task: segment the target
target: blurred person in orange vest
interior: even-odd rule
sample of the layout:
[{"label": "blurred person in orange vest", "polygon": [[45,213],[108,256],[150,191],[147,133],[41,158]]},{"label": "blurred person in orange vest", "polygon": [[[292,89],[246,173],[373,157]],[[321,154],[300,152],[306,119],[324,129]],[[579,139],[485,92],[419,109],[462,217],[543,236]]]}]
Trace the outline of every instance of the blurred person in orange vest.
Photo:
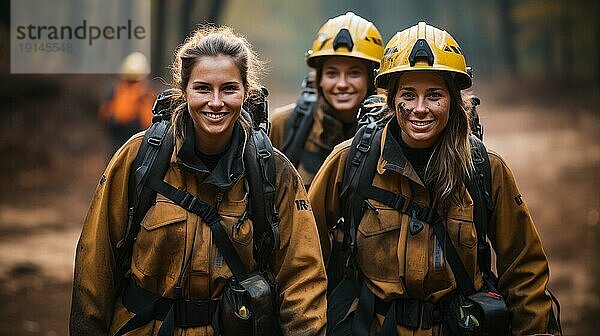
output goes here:
[{"label": "blurred person in orange vest", "polygon": [[109,95],[101,104],[99,110],[99,119],[106,124],[110,133],[112,141],[112,150],[114,152],[134,134],[150,126],[152,119],[152,106],[155,99],[155,94],[147,78],[150,72],[150,68],[146,56],[140,52],[131,52],[123,61],[120,68],[121,76],[119,80],[113,87]]}]

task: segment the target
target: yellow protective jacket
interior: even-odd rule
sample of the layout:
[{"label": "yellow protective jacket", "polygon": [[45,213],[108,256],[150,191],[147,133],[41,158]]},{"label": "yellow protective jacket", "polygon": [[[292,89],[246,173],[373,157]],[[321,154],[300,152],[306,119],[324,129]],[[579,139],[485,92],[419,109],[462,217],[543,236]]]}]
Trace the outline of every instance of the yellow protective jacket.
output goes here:
[{"label": "yellow protective jacket", "polygon": [[[133,315],[122,305],[120,295],[115,290],[113,279],[115,268],[115,247],[124,235],[127,218],[127,192],[129,172],[143,137],[142,132],[128,141],[113,157],[98,184],[77,246],[70,330],[72,335],[114,335]],[[191,258],[190,266],[183,276],[183,298],[218,300],[232,273],[222,258],[217,257],[217,249],[212,239],[210,227],[196,215],[187,211],[158,193],[156,201],[141,222],[141,229],[134,244],[131,266],[131,276],[140,287],[168,298],[174,298],[174,288],[181,271],[183,257]],[[326,323],[326,277],[314,218],[307,200],[307,194],[296,171],[281,153],[275,151],[277,193],[274,200],[280,219],[280,247],[273,255],[273,268],[278,286],[280,305],[279,314],[284,335],[323,335]],[[247,269],[255,269],[255,263],[252,256],[253,242],[253,227],[251,219],[245,219],[238,228],[234,227],[245,211],[250,197],[245,188],[245,173],[242,159],[248,134],[238,123],[229,151],[219,162],[211,174],[189,155],[193,148],[193,140],[177,141],[165,179],[167,183],[196,195],[202,200],[217,208],[223,220],[224,227]],[[175,335],[213,335],[212,326],[188,328],[175,328]],[[162,322],[156,320],[126,335],[156,335]]]},{"label": "yellow protective jacket", "polygon": [[[492,198],[495,206],[488,227],[488,236],[497,255],[497,269],[499,277],[499,290],[505,297],[512,316],[512,332],[517,335],[545,332],[548,322],[552,302],[546,291],[549,274],[548,264],[538,234],[525,204],[520,201],[520,195],[511,170],[498,154],[489,151],[492,176]],[[356,235],[357,252],[357,263],[365,278],[368,287],[377,298],[386,301],[401,298],[410,298],[435,303],[458,287],[449,265],[443,259],[434,264],[435,235],[427,223],[419,234],[411,235],[408,228],[409,216],[369,198],[370,208],[366,207]],[[342,213],[343,206],[340,202],[339,196],[351,139],[337,146],[314,178],[309,194],[309,198],[318,225],[326,265],[331,251],[331,239],[341,240],[342,234],[335,226]],[[377,187],[405,195],[423,206],[430,206],[430,195],[414,170],[402,153],[400,145],[389,132],[390,126],[397,119],[392,119],[384,129],[381,141],[381,150],[373,183]],[[447,216],[447,230],[477,290],[482,287],[482,277],[477,265],[477,235],[473,220],[473,201],[465,190],[464,207],[457,204],[451,205]],[[413,330],[397,325],[398,335],[437,335],[440,331],[439,324],[428,330],[422,329]],[[379,330],[385,317],[377,314],[373,329]]]},{"label": "yellow protective jacket", "polygon": [[[350,125],[345,125],[325,112],[326,108],[331,108],[320,98],[313,114],[313,124],[304,145],[304,150],[308,152],[313,153],[324,158],[331,153],[335,145],[353,136],[356,129],[356,124]],[[271,128],[269,136],[273,145],[281,151],[287,136],[287,127],[288,123],[293,116],[295,104],[290,104],[274,110],[270,119],[271,123]],[[306,187],[310,186],[312,180],[316,172],[312,172],[304,166],[301,159],[296,166]]]}]

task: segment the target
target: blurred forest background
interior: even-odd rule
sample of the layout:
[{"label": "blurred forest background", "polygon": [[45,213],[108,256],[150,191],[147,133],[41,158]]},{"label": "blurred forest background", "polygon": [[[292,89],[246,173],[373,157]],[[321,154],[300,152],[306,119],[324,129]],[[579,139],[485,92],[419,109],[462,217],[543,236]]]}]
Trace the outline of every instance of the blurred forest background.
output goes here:
[{"label": "blurred forest background", "polygon": [[[171,79],[168,70],[174,48],[199,24],[210,22],[229,25],[245,35],[267,63],[268,71],[263,80],[269,89],[272,108],[296,100],[301,81],[308,70],[303,58],[320,26],[329,18],[352,11],[374,22],[387,43],[394,33],[422,21],[449,31],[458,42],[475,74],[473,91],[483,100],[479,112],[486,131],[486,143],[505,157],[511,166],[538,227],[551,267],[550,285],[562,304],[562,317],[565,335],[594,335],[600,326],[600,131],[600,2],[593,0],[370,0],[303,1],[283,0],[131,0],[135,3],[150,3],[152,7],[151,58],[153,85],[161,91]],[[0,191],[0,335],[66,335],[74,249],[95,184],[111,154],[108,136],[96,116],[98,104],[118,75],[10,75],[10,0],[0,1]],[[89,13],[99,19],[112,11]],[[72,10],[67,6],[57,6],[55,13]],[[123,6],[123,12],[136,6]],[[89,57],[88,62],[102,61]]]}]

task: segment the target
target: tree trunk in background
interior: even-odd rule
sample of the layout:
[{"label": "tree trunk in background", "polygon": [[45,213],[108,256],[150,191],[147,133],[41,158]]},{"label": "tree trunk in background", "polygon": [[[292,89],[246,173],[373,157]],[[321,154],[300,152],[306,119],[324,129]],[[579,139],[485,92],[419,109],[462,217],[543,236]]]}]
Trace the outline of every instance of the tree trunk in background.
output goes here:
[{"label": "tree trunk in background", "polygon": [[192,27],[193,5],[193,0],[184,0],[180,8],[180,20],[181,24],[179,37],[180,36],[184,39],[188,37]]},{"label": "tree trunk in background", "polygon": [[214,0],[211,5],[208,17],[208,22],[219,24],[222,12],[224,7],[227,2],[226,0]]},{"label": "tree trunk in background", "polygon": [[559,74],[562,78],[570,79],[574,78],[573,60],[574,36],[573,32],[574,30],[574,17],[573,17],[577,1],[571,3],[565,2],[562,4],[563,8],[561,20],[562,24],[560,28],[560,39],[559,52],[561,55]]},{"label": "tree trunk in background", "polygon": [[155,0],[153,3],[152,28],[151,26],[152,34],[152,47],[151,68],[154,74],[165,77],[165,69],[164,65],[165,63],[163,49],[166,43],[165,37],[166,35],[165,19],[166,15],[166,0]]},{"label": "tree trunk in background", "polygon": [[504,55],[504,62],[506,66],[506,71],[510,77],[517,75],[517,62],[514,44],[514,30],[513,21],[511,18],[511,0],[499,0],[498,2],[500,30],[501,31],[500,42]]},{"label": "tree trunk in background", "polygon": [[[593,22],[595,22],[595,51],[592,51],[593,54],[597,56],[595,58],[596,62],[596,76],[595,81],[597,86],[597,90],[600,90],[600,57],[597,55],[600,55],[600,21],[598,18],[600,18],[600,5],[596,0],[591,0],[591,5],[593,9],[592,12],[592,17],[597,18]],[[600,283],[600,278],[599,281]]]}]

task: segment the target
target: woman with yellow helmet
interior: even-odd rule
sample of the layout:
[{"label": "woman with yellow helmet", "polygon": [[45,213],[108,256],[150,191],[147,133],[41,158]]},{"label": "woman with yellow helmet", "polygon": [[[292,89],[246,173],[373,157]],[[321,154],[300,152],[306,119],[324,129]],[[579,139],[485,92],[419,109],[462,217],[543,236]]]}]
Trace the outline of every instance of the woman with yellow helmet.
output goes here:
[{"label": "woman with yellow helmet", "polygon": [[[395,114],[384,127],[367,126],[360,129],[354,140],[349,140],[336,147],[313,180],[309,196],[320,232],[322,248],[329,274],[337,274],[338,278],[330,276],[328,280],[337,286],[328,296],[328,335],[494,335],[547,333],[553,304],[546,288],[549,277],[548,263],[536,229],[509,167],[497,153],[486,151],[481,142],[470,136],[467,100],[462,98],[461,91],[472,87],[462,50],[449,33],[422,22],[398,33],[387,44],[375,82],[377,87],[386,91],[386,107]],[[496,254],[497,277],[491,270],[488,237]]]},{"label": "woman with yellow helmet", "polygon": [[274,146],[282,151],[298,169],[307,188],[314,175],[335,145],[353,136],[356,130],[356,116],[361,103],[367,96],[374,93],[374,69],[378,68],[383,51],[382,37],[374,24],[350,12],[327,21],[317,33],[312,48],[307,53],[306,64],[315,69],[314,87],[305,87],[298,102],[275,110],[271,120],[271,132],[270,136]]}]

